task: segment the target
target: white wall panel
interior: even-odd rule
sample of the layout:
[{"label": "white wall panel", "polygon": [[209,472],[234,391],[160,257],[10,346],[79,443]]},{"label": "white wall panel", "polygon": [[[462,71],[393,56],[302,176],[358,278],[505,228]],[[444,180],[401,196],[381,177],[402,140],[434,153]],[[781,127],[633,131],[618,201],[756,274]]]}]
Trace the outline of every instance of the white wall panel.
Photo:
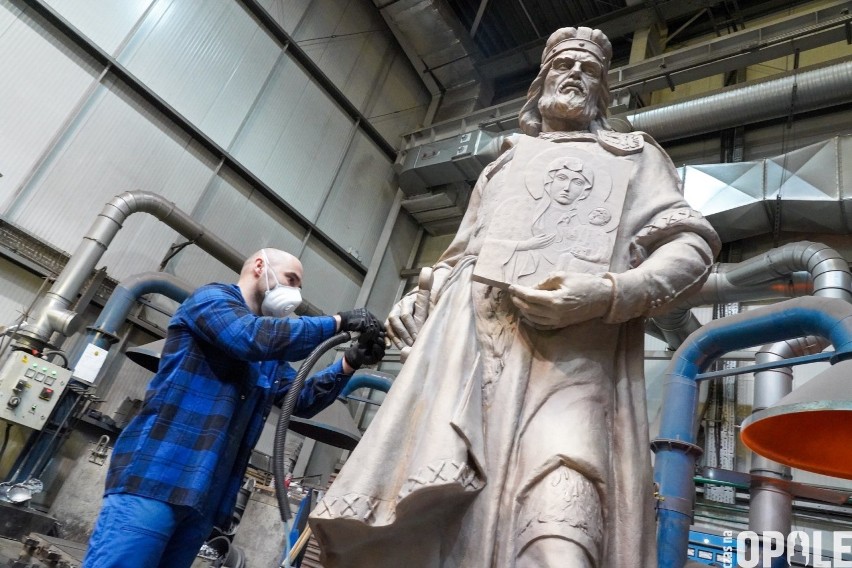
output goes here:
[{"label": "white wall panel", "polygon": [[[185,211],[191,211],[212,175],[214,165],[212,158],[186,136],[175,132],[170,124],[146,108],[142,102],[111,83],[101,88],[89,107],[41,172],[26,189],[10,213],[11,220],[37,236],[69,252],[75,248],[105,203],[123,191],[139,189],[161,194]],[[175,232],[147,214],[137,214],[130,217],[102,259],[102,264],[107,265],[111,276],[119,278],[156,268],[168,247],[176,237]]]},{"label": "white wall panel", "polygon": [[145,12],[155,0],[42,0],[106,52],[114,55],[116,50]]},{"label": "white wall panel", "polygon": [[[314,0],[294,38],[325,74],[330,78],[355,106],[369,115],[369,108],[372,104],[372,94],[382,86],[395,55],[399,50],[395,40],[376,9],[370,1],[354,0],[343,2],[332,0]],[[415,77],[417,84],[422,83]]]},{"label": "white wall panel", "polygon": [[293,35],[311,3],[312,0],[260,0],[261,4],[265,9],[282,27],[288,34]]},{"label": "white wall panel", "polygon": [[323,196],[333,180],[336,168],[345,150],[353,123],[290,58],[286,57],[280,61],[258,103],[231,149],[231,153],[285,200],[309,219],[314,219],[318,213]]},{"label": "white wall panel", "polygon": [[361,285],[362,279],[358,273],[316,241],[310,241],[301,257],[304,272],[303,287],[303,296],[325,313],[332,314],[342,310],[353,308]]},{"label": "white wall panel", "polygon": [[7,0],[0,0],[0,107],[0,175],[0,211],[5,211],[14,195],[62,127],[64,122],[92,84],[101,68],[94,62],[79,55],[77,51],[50,37],[39,18],[34,19]]},{"label": "white wall panel", "polygon": [[294,39],[299,42],[319,38],[327,38],[333,35],[355,34],[361,32],[385,29],[382,18],[375,6],[370,0],[313,0],[294,35]]},{"label": "white wall panel", "polygon": [[396,301],[396,296],[401,282],[400,271],[405,268],[418,233],[418,223],[408,214],[400,212],[395,224],[392,235],[379,268],[379,271],[368,299],[367,307],[381,319],[385,318]]},{"label": "white wall panel", "polygon": [[19,20],[22,14],[22,9],[17,5],[8,0],[2,0],[0,3],[0,36],[4,35],[7,31],[15,25],[20,23]]},{"label": "white wall panel", "polygon": [[223,147],[228,146],[261,89],[281,50],[274,40],[263,31],[238,2],[223,1],[182,0],[170,3],[162,13],[154,11],[148,16],[136,37],[119,56],[119,61],[177,110]]},{"label": "white wall panel", "polygon": [[366,113],[368,119],[393,147],[398,148],[401,141],[401,136],[418,129],[422,126],[424,117],[430,102],[430,98],[421,81],[404,55],[398,53],[391,64],[391,68],[376,91],[370,107]]},{"label": "white wall panel", "polygon": [[[235,249],[247,256],[261,248],[273,247],[297,254],[304,234],[304,230],[259,193],[253,190],[229,171],[225,171],[208,187],[192,216]],[[183,279],[197,286],[213,281],[231,282],[237,279],[237,274],[196,247],[187,247],[170,264],[168,270]]]},{"label": "white wall panel", "polygon": [[300,45],[311,58],[357,108],[364,111],[369,103],[371,95],[382,82],[394,55],[392,39],[388,34],[371,32],[306,43]]},{"label": "white wall panel", "polygon": [[0,325],[8,326],[18,322],[20,317],[32,304],[39,289],[43,282],[41,278],[2,258],[0,262],[0,309]]},{"label": "white wall panel", "polygon": [[345,249],[353,248],[363,264],[369,265],[395,195],[396,186],[391,184],[393,177],[389,161],[369,139],[361,133],[357,134],[332,191],[319,219],[318,226]]}]

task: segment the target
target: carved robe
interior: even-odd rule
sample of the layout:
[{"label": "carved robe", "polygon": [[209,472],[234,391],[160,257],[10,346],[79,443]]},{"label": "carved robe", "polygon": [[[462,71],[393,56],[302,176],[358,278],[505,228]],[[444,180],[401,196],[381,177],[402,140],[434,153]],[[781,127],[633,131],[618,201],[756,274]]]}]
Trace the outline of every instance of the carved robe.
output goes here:
[{"label": "carved robe", "polygon": [[[643,317],[702,284],[719,246],[718,237],[706,221],[683,201],[676,172],[665,153],[641,133],[626,134],[577,132],[542,135],[593,156],[622,156],[629,180],[605,275],[614,283],[612,306],[606,317],[552,331],[540,331],[523,322],[503,290],[471,279],[499,197],[508,184],[511,158],[504,156],[486,168],[474,189],[467,212],[455,239],[435,268],[449,271],[408,359],[371,426],[310,519],[327,567],[432,568],[508,568],[532,541],[550,536],[571,540],[584,548],[596,566],[611,568],[656,567],[654,510],[643,371]],[[546,483],[563,497],[542,499],[535,487]]]}]

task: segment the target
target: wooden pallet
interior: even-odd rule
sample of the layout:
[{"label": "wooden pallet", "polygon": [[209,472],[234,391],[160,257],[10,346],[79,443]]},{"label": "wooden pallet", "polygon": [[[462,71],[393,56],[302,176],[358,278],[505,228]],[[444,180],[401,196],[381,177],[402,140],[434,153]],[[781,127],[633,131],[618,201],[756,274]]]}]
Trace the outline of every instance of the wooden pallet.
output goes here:
[{"label": "wooden pallet", "polygon": [[305,555],[300,568],[323,568],[323,566],[320,562],[320,548],[314,536],[312,535],[309,540],[306,549]]}]

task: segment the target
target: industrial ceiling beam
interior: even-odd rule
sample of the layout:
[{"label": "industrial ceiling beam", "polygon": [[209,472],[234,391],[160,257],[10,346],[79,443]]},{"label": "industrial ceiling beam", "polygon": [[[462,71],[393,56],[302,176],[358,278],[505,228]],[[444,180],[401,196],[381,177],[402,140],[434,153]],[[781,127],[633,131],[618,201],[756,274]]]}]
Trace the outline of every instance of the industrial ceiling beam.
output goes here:
[{"label": "industrial ceiling beam", "polygon": [[540,32],[533,19],[523,0],[517,0],[517,1],[525,15],[532,28],[534,32],[537,37],[542,37],[542,33]]},{"label": "industrial ceiling beam", "polygon": [[475,37],[481,23],[482,18],[489,2],[489,0],[481,0],[480,4],[478,8],[473,22],[470,29],[470,36],[471,38]]},{"label": "industrial ceiling beam", "polygon": [[779,57],[844,40],[846,36],[846,27],[852,20],[850,13],[842,14],[838,7],[852,11],[852,2],[846,1],[820,11],[792,16],[768,25],[722,36],[703,43],[670,52],[629,65],[610,70],[609,81],[612,90],[633,87],[640,88],[645,92],[665,88],[668,84],[666,75],[679,84],[734,70]]},{"label": "industrial ceiling beam", "polygon": [[[818,11],[794,15],[764,26],[724,36],[611,70],[608,79],[611,92],[617,93],[629,88],[646,91],[668,88],[667,76],[679,84],[738,69],[764,61],[792,54],[798,49],[805,50],[847,39],[847,30],[852,20],[852,0],[836,1]],[[447,138],[482,127],[495,131],[503,131],[517,128],[517,113],[526,101],[524,97],[479,110],[460,118],[442,122],[406,135],[403,149],[408,151],[422,143]]]},{"label": "industrial ceiling beam", "polygon": [[[570,25],[582,25],[600,29],[611,39],[628,36],[636,30],[680,18],[687,17],[705,9],[709,9],[724,3],[724,0],[658,0],[654,2],[636,3],[584,22],[577,22]],[[484,79],[498,81],[502,78],[529,72],[537,68],[546,38],[540,38],[515,49],[482,61],[477,68]],[[791,3],[786,0],[778,0],[777,10]]]},{"label": "industrial ceiling beam", "polygon": [[695,21],[700,17],[706,13],[709,12],[709,8],[704,8],[691,17],[688,21],[683,24],[676,30],[672,33],[667,35],[663,43],[664,48],[668,44],[678,35],[687,28]]}]

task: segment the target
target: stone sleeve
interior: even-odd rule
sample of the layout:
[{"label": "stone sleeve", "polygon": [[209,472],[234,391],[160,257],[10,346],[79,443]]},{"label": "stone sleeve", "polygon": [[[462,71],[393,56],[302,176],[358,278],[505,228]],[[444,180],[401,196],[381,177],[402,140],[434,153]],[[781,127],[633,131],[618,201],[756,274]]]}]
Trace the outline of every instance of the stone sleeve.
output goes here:
[{"label": "stone sleeve", "polygon": [[643,228],[630,243],[632,269],[622,273],[609,273],[605,276],[613,282],[613,293],[610,309],[604,318],[607,323],[621,323],[634,318],[650,316],[664,312],[671,302],[698,289],[704,283],[720,245],[718,237],[713,229],[699,213],[687,208],[680,208],[667,212]]}]

